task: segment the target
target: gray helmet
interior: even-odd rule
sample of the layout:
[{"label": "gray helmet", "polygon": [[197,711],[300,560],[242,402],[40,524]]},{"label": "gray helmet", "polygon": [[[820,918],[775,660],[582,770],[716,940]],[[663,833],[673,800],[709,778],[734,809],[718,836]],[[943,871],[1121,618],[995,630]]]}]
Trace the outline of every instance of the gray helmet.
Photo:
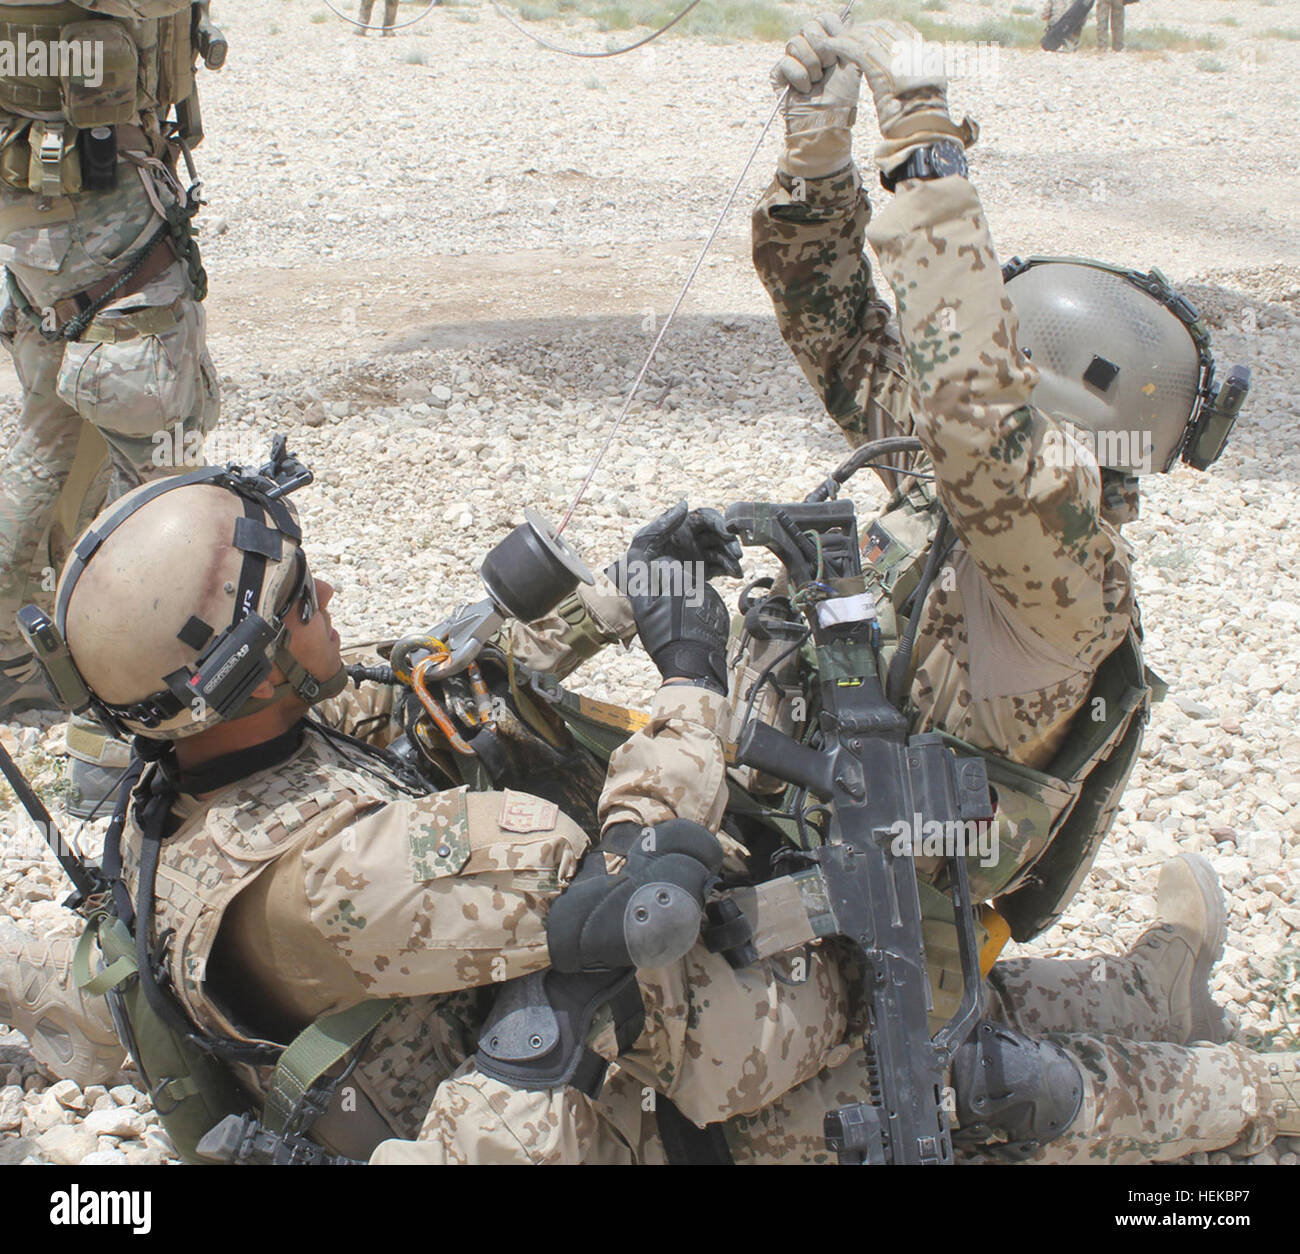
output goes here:
[{"label": "gray helmet", "polygon": [[1131,475],[1170,470],[1180,456],[1197,469],[1205,469],[1219,457],[1249,387],[1249,369],[1237,365],[1216,393],[1208,330],[1196,309],[1173,290],[1157,269],[1148,274],[1078,258],[1014,258],[1003,270],[1004,283],[1019,318],[1019,345],[1040,373],[1032,398],[1034,406],[1072,425],[1105,467]]}]

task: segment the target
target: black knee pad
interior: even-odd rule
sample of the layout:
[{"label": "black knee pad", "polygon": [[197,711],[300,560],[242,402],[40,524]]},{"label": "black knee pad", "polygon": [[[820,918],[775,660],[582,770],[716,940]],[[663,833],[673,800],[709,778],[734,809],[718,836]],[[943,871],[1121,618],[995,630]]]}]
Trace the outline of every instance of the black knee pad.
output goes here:
[{"label": "black knee pad", "polygon": [[645,1025],[643,1004],[633,970],[617,972],[594,974],[566,974],[550,970],[515,979],[503,986],[480,1035],[475,1062],[480,1072],[520,1089],[537,1090],[572,1086],[594,1098],[599,1094],[607,1066],[606,1060],[587,1047],[586,1040],[596,1013],[607,1004],[612,1012],[619,1052],[631,1046]]},{"label": "black knee pad", "polygon": [[1064,1049],[1046,1040],[1031,1038],[991,1020],[980,1020],[970,1038],[957,1051],[951,1072],[961,1130],[957,1138],[966,1143],[979,1143],[993,1136],[1005,1137],[1013,1147],[1028,1151],[1063,1134],[1070,1127],[1082,1106],[1084,1080],[1078,1064]]},{"label": "black knee pad", "polygon": [[[710,830],[689,820],[673,819],[646,829],[623,823],[611,828],[577,877],[551,906],[547,926],[550,955],[555,970],[573,972],[662,967],[681,958],[698,939],[705,896],[716,879],[725,854]],[[617,875],[605,874],[602,854],[607,850],[626,855],[626,864]]]}]

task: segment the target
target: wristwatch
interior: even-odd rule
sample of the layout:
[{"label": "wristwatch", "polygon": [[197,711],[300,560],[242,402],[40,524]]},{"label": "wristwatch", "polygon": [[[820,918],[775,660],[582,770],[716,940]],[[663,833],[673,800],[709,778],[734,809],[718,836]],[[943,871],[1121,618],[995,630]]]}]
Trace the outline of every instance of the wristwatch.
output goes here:
[{"label": "wristwatch", "polygon": [[892,192],[898,183],[907,179],[932,179],[954,175],[967,176],[968,166],[963,146],[953,140],[940,140],[928,146],[915,150],[904,163],[888,173],[882,172],[879,180],[885,189]]}]

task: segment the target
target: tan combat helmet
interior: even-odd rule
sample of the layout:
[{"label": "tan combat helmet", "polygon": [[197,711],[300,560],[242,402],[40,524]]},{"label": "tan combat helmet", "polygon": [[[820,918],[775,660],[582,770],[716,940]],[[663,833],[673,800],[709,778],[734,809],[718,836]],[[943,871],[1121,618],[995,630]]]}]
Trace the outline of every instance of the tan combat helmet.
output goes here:
[{"label": "tan combat helmet", "polygon": [[1203,470],[1219,457],[1249,388],[1250,371],[1236,365],[1217,391],[1207,328],[1194,307],[1171,288],[1158,269],[1148,274],[1078,258],[1014,258],[1003,270],[1004,283],[1019,318],[1018,343],[1040,373],[1031,399],[1037,408],[1071,425],[1086,438],[1101,466],[1130,475],[1170,470],[1179,458]]},{"label": "tan combat helmet", "polygon": [[[211,468],[148,483],[127,494],[97,518],[78,540],[60,578],[53,623],[29,606],[19,620],[65,706],[91,709],[113,729],[170,741],[192,735],[224,720],[244,717],[292,693],[311,704],[337,694],[347,682],[344,668],[325,681],[314,678],[289,652],[285,617],[299,601],[314,605],[314,584],[307,570],[296,513],[282,497],[286,488],[266,476],[273,463],[255,475],[237,468]],[[270,673],[277,664],[287,679],[269,699],[252,700],[250,694]],[[299,473],[294,486],[311,478],[304,467],[289,462]]]}]

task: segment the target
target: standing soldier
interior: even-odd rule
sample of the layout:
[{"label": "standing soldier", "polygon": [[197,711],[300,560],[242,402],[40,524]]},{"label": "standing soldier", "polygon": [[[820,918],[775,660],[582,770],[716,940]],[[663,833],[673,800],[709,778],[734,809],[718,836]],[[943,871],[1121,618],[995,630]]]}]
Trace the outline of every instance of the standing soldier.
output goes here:
[{"label": "standing soldier", "polygon": [[[370,26],[375,0],[361,0],[359,15],[360,25],[354,28],[354,34],[363,37]],[[394,27],[396,20],[398,8],[398,0],[384,0],[385,6],[382,35],[387,36],[395,35]]]},{"label": "standing soldier", "polygon": [[1125,0],[1097,0],[1097,20],[1098,48],[1103,51],[1107,49],[1108,40],[1112,50],[1117,52],[1123,50],[1125,10]]},{"label": "standing soldier", "polygon": [[[18,430],[0,469],[0,719],[51,703],[15,626],[15,613],[26,601],[48,599],[52,581],[41,577],[38,552],[55,516],[61,491],[71,474],[79,496],[93,474],[94,449],[107,445],[110,498],[151,477],[183,468],[175,453],[215,425],[219,404],[218,382],[206,346],[202,301],[207,285],[189,220],[197,208],[196,187],[186,191],[175,176],[179,157],[201,138],[194,79],[196,45],[214,69],[224,57],[225,43],[208,21],[206,0],[75,0],[44,6],[0,0],[0,45],[27,50],[22,62],[0,80],[0,258],[6,269],[0,328],[23,390]],[[82,747],[81,760],[100,756],[98,742]]]}]

